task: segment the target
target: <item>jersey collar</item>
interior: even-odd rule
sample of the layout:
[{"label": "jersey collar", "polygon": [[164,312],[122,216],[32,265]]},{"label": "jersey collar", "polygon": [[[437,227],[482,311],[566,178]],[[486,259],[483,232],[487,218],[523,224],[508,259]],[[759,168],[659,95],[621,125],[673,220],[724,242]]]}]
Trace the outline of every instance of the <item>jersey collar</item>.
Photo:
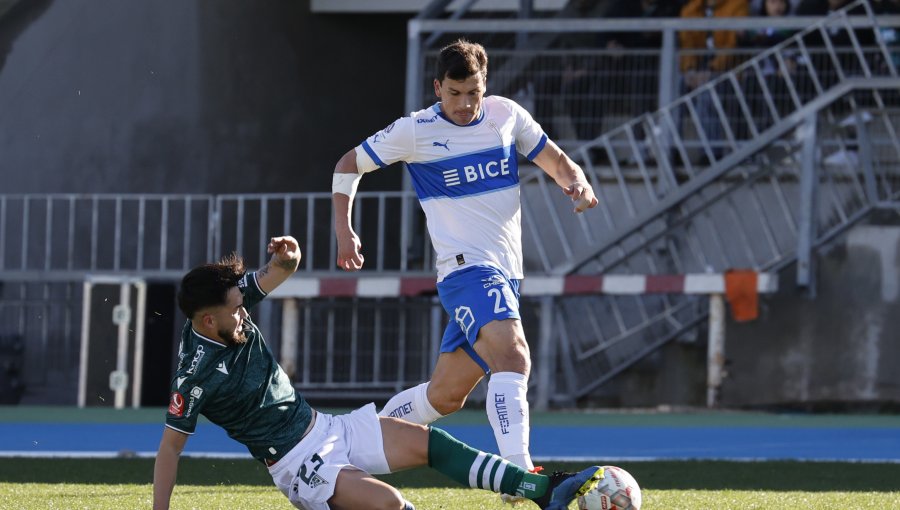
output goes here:
[{"label": "jersey collar", "polygon": [[207,337],[197,332],[192,326],[191,330],[194,336],[201,340],[219,347],[225,348],[227,346],[220,342],[213,339]]},{"label": "jersey collar", "polygon": [[437,102],[432,108],[437,114],[446,121],[455,126],[460,127],[470,127],[478,125],[484,119],[485,115],[485,109],[483,101],[482,103],[482,107],[478,118],[474,121],[468,124],[464,125],[460,125],[456,123],[444,114],[441,108],[441,102]]}]

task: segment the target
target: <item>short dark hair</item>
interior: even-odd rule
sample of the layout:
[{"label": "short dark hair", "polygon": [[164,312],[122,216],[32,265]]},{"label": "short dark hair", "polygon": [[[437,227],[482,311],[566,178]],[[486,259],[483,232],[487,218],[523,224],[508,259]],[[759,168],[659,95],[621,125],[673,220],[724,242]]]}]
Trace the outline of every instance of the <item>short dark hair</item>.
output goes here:
[{"label": "short dark hair", "polygon": [[245,273],[245,266],[242,257],[233,253],[217,263],[210,263],[195,267],[183,277],[177,296],[178,306],[188,319],[193,319],[197,311],[205,308],[226,305],[228,292],[231,288],[236,287]]},{"label": "short dark hair", "polygon": [[459,39],[441,49],[437,60],[436,79],[441,82],[446,78],[461,81],[480,73],[486,80],[488,60],[487,53],[482,45],[463,39]]}]

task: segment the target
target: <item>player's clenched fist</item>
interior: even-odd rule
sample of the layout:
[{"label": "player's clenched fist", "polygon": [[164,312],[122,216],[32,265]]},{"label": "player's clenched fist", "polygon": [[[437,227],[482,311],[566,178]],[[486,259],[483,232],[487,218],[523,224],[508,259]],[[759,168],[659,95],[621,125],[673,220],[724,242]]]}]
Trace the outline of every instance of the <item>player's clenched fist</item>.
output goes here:
[{"label": "player's clenched fist", "polygon": [[583,212],[588,209],[594,207],[598,204],[598,200],[595,196],[591,185],[586,182],[578,181],[563,189],[563,192],[571,198],[575,205],[574,212],[579,213]]},{"label": "player's clenched fist", "polygon": [[291,236],[272,237],[267,246],[267,252],[280,261],[300,260],[301,256],[301,252],[297,240]]},{"label": "player's clenched fist", "polygon": [[346,271],[357,271],[362,268],[364,261],[364,257],[361,252],[361,243],[357,234],[352,229],[348,232],[345,232],[337,236],[338,246],[338,253],[336,262],[338,266]]}]

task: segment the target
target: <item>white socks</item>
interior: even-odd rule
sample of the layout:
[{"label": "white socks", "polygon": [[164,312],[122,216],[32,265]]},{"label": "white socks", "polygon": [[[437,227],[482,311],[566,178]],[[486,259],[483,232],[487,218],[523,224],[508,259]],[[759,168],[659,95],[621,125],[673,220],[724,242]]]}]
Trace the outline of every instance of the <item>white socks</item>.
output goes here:
[{"label": "white socks", "polygon": [[444,416],[437,412],[433,407],[428,400],[427,393],[428,382],[405,390],[399,393],[390,399],[379,414],[381,416],[387,416],[399,418],[409,422],[423,425],[427,425]]},{"label": "white socks", "polygon": [[527,391],[527,379],[525,375],[512,372],[500,372],[491,374],[488,385],[486,407],[488,418],[493,430],[502,457],[524,468],[530,470],[534,468],[529,452],[529,437],[530,433],[529,416],[529,407],[526,395]]},{"label": "white socks", "polygon": [[[529,414],[529,407],[527,399],[527,379],[525,375],[512,372],[500,372],[491,374],[488,384],[486,400],[486,410],[501,456],[511,462],[529,470],[534,468],[529,452],[529,437],[530,433]],[[389,400],[379,414],[381,416],[391,416],[422,425],[428,425],[443,416],[431,405],[427,397],[428,382],[400,392]]]}]

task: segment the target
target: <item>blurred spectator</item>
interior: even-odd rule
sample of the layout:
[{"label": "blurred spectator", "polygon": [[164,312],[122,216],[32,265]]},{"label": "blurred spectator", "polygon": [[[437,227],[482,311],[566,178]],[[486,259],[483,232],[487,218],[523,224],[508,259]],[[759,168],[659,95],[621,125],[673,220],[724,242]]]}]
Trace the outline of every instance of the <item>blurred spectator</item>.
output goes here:
[{"label": "blurred spectator", "polygon": [[[826,16],[851,4],[854,0],[801,0],[795,11],[796,16]],[[828,31],[833,45],[837,48],[849,48],[853,45],[847,31],[842,27],[835,25],[830,25]],[[873,31],[866,29],[855,31],[860,44],[866,46],[874,43]],[[808,42],[814,45],[825,45],[818,33],[814,33]],[[866,15],[865,6],[858,6],[850,10],[850,15]]]},{"label": "blurred spectator", "polygon": [[[597,57],[583,50],[593,46],[595,36],[588,34],[566,34],[553,45],[553,49],[562,49],[561,56],[546,57],[538,66],[538,71],[534,73],[532,101],[535,109],[532,113],[543,124],[549,135],[562,146],[571,146],[575,141],[592,139],[600,134],[602,117],[601,106],[597,99],[597,85],[599,74]],[[580,18],[596,17],[601,8],[596,1],[583,0],[577,3],[576,15]],[[527,96],[529,90],[525,88],[522,92]]]},{"label": "blurred spectator", "polygon": [[[603,100],[602,111],[606,114],[620,115],[632,117],[658,109],[659,71],[659,51],[662,45],[662,31],[654,25],[644,31],[636,32],[611,32],[603,33],[598,36],[598,47],[608,52],[601,58],[600,69],[599,92]],[[674,18],[679,16],[682,2],[678,0],[615,0],[602,16],[606,18]]]},{"label": "blurred spectator", "polygon": [[[778,44],[789,38],[796,31],[787,29],[766,28],[758,30],[751,30],[740,33],[738,37],[738,43],[741,48],[769,48]],[[790,5],[788,0],[764,0],[754,12],[753,15],[761,17],[778,18],[788,15],[790,10]]]},{"label": "blurred spectator", "polygon": [[[679,35],[682,53],[680,64],[684,88],[687,93],[702,86],[718,75],[729,70],[738,63],[738,58],[734,53],[738,40],[737,31],[682,31]],[[702,17],[743,17],[749,15],[749,0],[689,0],[681,10],[681,18]],[[718,159],[722,153],[723,123],[726,119],[721,119],[709,91],[705,91],[694,99],[696,108],[705,136],[713,147],[713,155]],[[723,90],[717,90],[723,102],[730,98],[721,96]]]},{"label": "blurred spectator", "polygon": [[795,11],[798,16],[812,16],[825,15],[838,10],[851,3],[853,0],[801,0]]},{"label": "blurred spectator", "polygon": [[[682,0],[671,0],[667,1],[661,0],[615,0],[602,16],[606,18],[656,18],[679,17],[682,5]],[[601,34],[598,39],[599,46],[608,49],[633,48],[652,49],[660,48],[662,43],[662,32],[657,26],[643,32],[613,32]]]},{"label": "blurred spectator", "polygon": [[534,85],[525,88],[513,97],[524,104],[534,103],[533,115],[543,124],[548,135],[555,139],[563,146],[569,146],[577,140],[587,140],[599,135],[600,123],[602,119],[601,106],[597,100],[598,59],[577,49],[589,47],[589,43],[581,42],[576,44],[567,39],[558,47],[564,50],[561,55],[545,58],[539,63],[539,71],[534,74]]},{"label": "blurred spectator", "polygon": [[[681,48],[685,50],[699,50],[706,49],[713,50],[708,54],[702,56],[693,51],[681,57],[681,71],[686,74],[694,73],[699,77],[685,78],[691,83],[701,84],[707,81],[709,73],[720,73],[728,70],[736,64],[736,57],[727,50],[736,48],[738,35],[736,31],[715,31],[711,33],[702,31],[682,31],[679,35]],[[701,17],[743,17],[749,14],[749,0],[688,0],[679,13],[682,18]],[[705,75],[706,79],[702,79],[698,75]]]},{"label": "blurred spectator", "polygon": [[[900,29],[889,27],[882,27],[881,32],[884,41],[891,51],[891,59],[895,67],[900,68]],[[876,13],[881,14],[900,15],[900,0],[873,0],[873,7]]]},{"label": "blurred spectator", "polygon": [[900,14],[900,0],[873,0],[871,2],[876,13],[883,14]]},{"label": "blurred spectator", "polygon": [[[772,116],[766,100],[768,94],[781,117],[787,113],[792,105],[786,80],[790,80],[798,88],[804,88],[803,84],[798,86],[795,74],[796,62],[789,52],[783,50],[780,52],[786,67],[782,69],[776,57],[772,55],[759,62],[760,76],[752,69],[748,69],[741,78],[747,101],[757,126],[761,130],[770,125],[775,120]],[[739,47],[751,50],[765,50],[775,46],[791,37],[796,31],[770,28],[751,30],[740,33],[738,37]],[[754,15],[762,17],[776,18],[788,15],[790,8],[789,0],[764,0],[755,10]],[[750,135],[749,129],[745,129],[742,122],[739,135],[743,138]]]}]

